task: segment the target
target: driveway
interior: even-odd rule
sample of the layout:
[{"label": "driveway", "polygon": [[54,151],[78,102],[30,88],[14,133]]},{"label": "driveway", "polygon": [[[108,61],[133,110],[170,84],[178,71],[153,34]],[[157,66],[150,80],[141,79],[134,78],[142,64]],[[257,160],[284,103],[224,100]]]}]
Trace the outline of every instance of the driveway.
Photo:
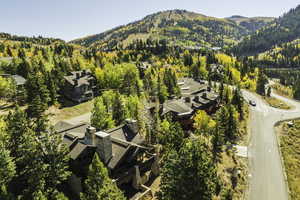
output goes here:
[{"label": "driveway", "polygon": [[248,148],[250,173],[250,179],[249,200],[288,200],[287,184],[284,173],[279,150],[277,138],[274,128],[275,124],[280,121],[292,119],[300,117],[300,103],[280,96],[275,94],[271,95],[295,107],[293,110],[282,110],[270,107],[259,97],[247,91],[243,90],[243,96],[247,101],[252,100],[256,101],[257,106],[250,108],[250,116],[251,140]]}]

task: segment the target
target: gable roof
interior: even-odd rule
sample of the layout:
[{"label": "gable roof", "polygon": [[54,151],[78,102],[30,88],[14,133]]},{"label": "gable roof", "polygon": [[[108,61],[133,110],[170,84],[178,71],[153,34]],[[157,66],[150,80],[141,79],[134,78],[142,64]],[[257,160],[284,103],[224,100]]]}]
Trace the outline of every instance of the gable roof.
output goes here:
[{"label": "gable roof", "polygon": [[195,79],[189,78],[183,78],[178,81],[178,86],[180,87],[182,96],[186,96],[197,93],[201,91],[203,91],[207,90],[208,87],[207,84],[201,84],[200,82],[193,80]]},{"label": "gable roof", "polygon": [[184,99],[173,99],[175,100],[170,100],[166,101],[163,105],[163,110],[162,115],[163,115],[171,111],[172,112],[176,113],[178,115],[189,115],[193,113],[193,109],[192,109],[188,106],[187,106],[183,100]]},{"label": "gable roof", "polygon": [[125,124],[109,130],[105,131],[106,133],[110,134],[112,143],[112,152],[113,156],[107,164],[108,168],[113,169],[117,167],[131,154],[132,150],[137,150],[140,148],[139,145],[142,145],[144,141],[143,137],[140,134],[136,133],[130,129],[128,125]]},{"label": "gable roof", "polygon": [[[64,75],[64,79],[69,83],[72,85],[75,85],[75,80],[76,80],[78,85],[80,86],[81,85],[88,85],[90,84],[90,80],[95,78],[91,75],[91,71],[90,70],[87,70],[83,71],[74,71],[69,74],[71,75],[65,76]],[[78,73],[79,77],[78,79],[77,75]]]}]

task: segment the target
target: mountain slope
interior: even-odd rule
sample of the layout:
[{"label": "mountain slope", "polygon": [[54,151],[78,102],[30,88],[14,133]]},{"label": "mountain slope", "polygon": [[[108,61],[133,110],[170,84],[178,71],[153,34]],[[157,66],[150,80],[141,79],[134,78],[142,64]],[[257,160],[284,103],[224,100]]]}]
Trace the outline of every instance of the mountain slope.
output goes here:
[{"label": "mountain slope", "polygon": [[245,28],[250,32],[254,32],[259,29],[265,26],[269,23],[273,21],[276,18],[270,17],[251,17],[251,18],[235,15],[227,18],[225,19],[233,21],[236,23],[241,26]]},{"label": "mountain slope", "polygon": [[281,17],[277,18],[274,22],[262,28],[249,37],[247,37],[240,43],[234,48],[234,52],[239,55],[252,55],[269,50],[275,46],[281,44],[295,40],[300,37],[300,6],[296,7],[298,8],[292,9]]},{"label": "mountain slope", "polygon": [[233,20],[215,18],[183,10],[171,10],[169,11],[159,12],[145,17],[141,20],[131,23],[127,25],[118,27],[102,33],[71,41],[71,43],[79,44],[88,47],[107,48],[112,49],[119,45],[126,46],[135,40],[140,39],[144,40],[148,39],[155,40],[165,39],[170,45],[182,45],[191,46],[195,45],[218,46],[223,47],[232,45],[250,32],[247,28],[239,25]]}]

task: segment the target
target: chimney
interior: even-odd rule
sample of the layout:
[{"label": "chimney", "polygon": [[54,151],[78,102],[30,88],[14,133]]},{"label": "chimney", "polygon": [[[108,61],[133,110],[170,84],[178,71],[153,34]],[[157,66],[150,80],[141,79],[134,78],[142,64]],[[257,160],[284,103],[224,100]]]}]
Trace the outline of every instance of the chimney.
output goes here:
[{"label": "chimney", "polygon": [[191,98],[189,97],[185,97],[185,101],[186,103],[190,103],[191,102]]},{"label": "chimney", "polygon": [[95,132],[95,144],[97,148],[97,151],[102,161],[106,164],[108,163],[108,162],[112,157],[112,143],[110,135],[104,132],[99,131],[101,132]]},{"label": "chimney", "polygon": [[76,79],[79,79],[80,77],[80,72],[76,72]]},{"label": "chimney", "polygon": [[86,71],[85,68],[82,72],[82,77],[86,76]]},{"label": "chimney", "polygon": [[195,96],[194,100],[195,102],[199,102],[199,96]]},{"label": "chimney", "polygon": [[132,132],[136,134],[137,132],[138,134],[139,129],[138,125],[137,120],[130,119],[126,119],[125,121],[127,126]]},{"label": "chimney", "polygon": [[74,86],[77,86],[78,85],[78,81],[79,80],[75,79],[72,81],[74,82]]},{"label": "chimney", "polygon": [[90,126],[86,128],[85,137],[85,144],[90,145],[95,145],[95,138],[96,128]]}]

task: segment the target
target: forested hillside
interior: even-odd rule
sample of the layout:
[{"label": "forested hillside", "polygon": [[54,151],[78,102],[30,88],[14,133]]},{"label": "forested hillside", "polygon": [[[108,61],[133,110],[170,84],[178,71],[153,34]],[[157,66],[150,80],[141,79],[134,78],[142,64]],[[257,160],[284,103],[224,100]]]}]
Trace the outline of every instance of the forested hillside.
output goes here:
[{"label": "forested hillside", "polygon": [[259,65],[266,67],[283,68],[299,68],[300,66],[300,40],[298,39],[291,42],[281,44],[272,49],[260,54],[256,57],[256,59]]},{"label": "forested hillside", "polygon": [[8,33],[0,33],[0,41],[10,40],[11,41],[29,42],[35,44],[45,45],[49,45],[53,42],[57,41],[61,41],[62,42],[64,40],[53,38],[45,38],[41,36],[35,37],[30,37],[22,36],[12,35]]},{"label": "forested hillside", "polygon": [[252,17],[250,18],[242,16],[236,15],[226,18],[227,19],[235,22],[239,25],[247,29],[248,31],[253,32],[254,32],[259,29],[265,26],[269,23],[273,21],[276,18],[270,17]]},{"label": "forested hillside", "polygon": [[266,51],[276,46],[276,45],[280,45],[284,43],[290,42],[299,38],[300,36],[300,6],[296,7],[298,8],[292,9],[281,17],[277,18],[274,22],[262,28],[250,36],[246,38],[236,46],[233,50],[237,55],[252,55]]},{"label": "forested hillside", "polygon": [[265,24],[270,19],[258,18],[246,20],[238,23],[233,19],[220,19],[182,10],[172,10],[170,11],[160,12],[147,16],[141,20],[131,23],[127,25],[118,27],[100,34],[90,36],[72,41],[71,43],[79,44],[88,47],[95,47],[103,49],[113,49],[117,47],[126,47],[135,40],[142,40],[146,41],[147,39],[152,41],[159,40],[166,40],[169,44],[174,46],[178,45],[189,46],[212,46],[225,47],[233,45],[244,36],[254,31]]}]

